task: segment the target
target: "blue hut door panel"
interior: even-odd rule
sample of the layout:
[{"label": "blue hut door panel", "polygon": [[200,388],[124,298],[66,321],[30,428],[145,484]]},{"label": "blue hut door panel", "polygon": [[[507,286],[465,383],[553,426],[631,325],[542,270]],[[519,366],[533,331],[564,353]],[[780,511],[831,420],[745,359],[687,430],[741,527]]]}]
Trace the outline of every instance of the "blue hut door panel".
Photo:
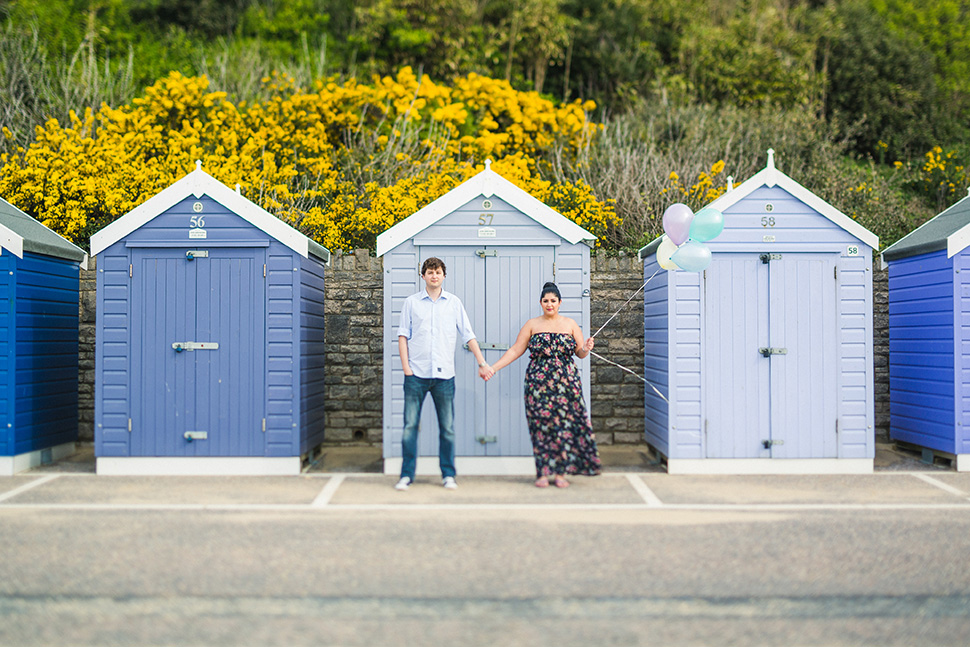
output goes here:
[{"label": "blue hut door panel", "polygon": [[[132,386],[132,456],[263,456],[265,451],[262,422],[265,387],[265,316],[263,268],[265,249],[208,249],[208,257],[186,258],[186,250],[133,249],[132,254],[132,349],[133,375],[138,376]],[[190,342],[210,346],[188,351]],[[181,344],[184,350],[178,351],[172,344]],[[185,434],[198,436],[190,441]]]},{"label": "blue hut door panel", "polygon": [[[538,293],[544,282],[553,280],[554,247],[422,246],[418,251],[421,261],[433,255],[444,261],[447,268],[445,289],[457,295],[462,301],[487,361],[495,362],[513,342],[521,326],[538,312]],[[455,429],[456,456],[532,456],[532,448],[524,413],[523,384],[528,354],[499,373],[486,384],[477,375],[478,368],[473,354],[459,346],[456,357]],[[419,439],[419,455],[438,455],[438,427],[430,395],[422,411]]]},{"label": "blue hut door panel", "polygon": [[780,259],[770,261],[769,346],[777,352],[763,362],[770,364],[771,378],[771,439],[770,453],[772,458],[833,458],[838,456],[837,431],[836,426],[838,393],[837,338],[838,322],[836,264],[834,255],[782,254]]},{"label": "blue hut door panel", "polygon": [[763,456],[761,440],[770,438],[769,379],[769,363],[756,351],[768,337],[768,290],[769,266],[761,262],[757,255],[717,254],[706,272],[705,287],[705,376],[704,385],[706,456],[712,458],[755,458]]},{"label": "blue hut door panel", "polygon": [[718,254],[705,273],[705,339],[704,386],[706,457],[714,458],[816,458],[837,456],[837,328],[838,314],[834,256],[791,253],[770,255],[766,263],[760,254]]}]

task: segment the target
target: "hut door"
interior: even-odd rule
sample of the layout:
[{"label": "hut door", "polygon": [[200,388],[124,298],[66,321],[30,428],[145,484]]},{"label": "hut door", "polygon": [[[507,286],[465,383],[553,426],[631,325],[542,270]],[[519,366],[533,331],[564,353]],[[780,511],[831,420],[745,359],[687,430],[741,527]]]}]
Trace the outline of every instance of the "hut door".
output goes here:
[{"label": "hut door", "polygon": [[[496,247],[484,246],[433,247],[423,246],[419,249],[420,260],[433,256],[443,259],[447,267],[445,289],[457,295],[462,300],[487,362],[495,362],[514,341],[521,326],[530,318],[539,314],[538,294],[544,282],[553,280],[554,247]],[[486,385],[477,375],[477,365],[473,354],[459,346],[456,358],[456,385],[455,410],[456,456],[532,456],[532,448],[525,419],[523,392],[523,382],[529,353],[499,373]],[[422,411],[421,430],[434,430],[419,435],[419,455],[437,455],[437,421],[429,398]]]},{"label": "hut door", "polygon": [[794,254],[718,254],[705,274],[705,339],[704,420],[708,458],[806,458],[837,456],[836,411],[838,370],[836,364],[838,314],[834,255]]},{"label": "hut door", "polygon": [[261,421],[265,379],[264,360],[264,286],[262,272],[265,249],[208,249],[189,260],[185,248],[169,250],[149,249],[132,251],[132,356],[134,380],[132,386],[132,456],[262,456],[265,452]]}]

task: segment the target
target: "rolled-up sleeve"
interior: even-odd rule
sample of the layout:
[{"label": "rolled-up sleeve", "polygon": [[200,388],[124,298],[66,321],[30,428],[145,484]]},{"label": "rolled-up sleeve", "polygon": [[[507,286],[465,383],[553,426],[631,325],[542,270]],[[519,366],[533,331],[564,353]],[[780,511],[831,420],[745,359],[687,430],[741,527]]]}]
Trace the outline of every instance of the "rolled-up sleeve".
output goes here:
[{"label": "rolled-up sleeve", "polygon": [[475,332],[472,328],[471,323],[464,308],[462,303],[458,299],[458,315],[456,318],[458,325],[457,327],[463,343],[467,343],[472,339],[476,338]]},{"label": "rolled-up sleeve", "polygon": [[402,307],[398,329],[398,337],[402,336],[408,339],[410,339],[412,335],[411,314],[412,307],[411,304],[411,299],[406,299]]}]

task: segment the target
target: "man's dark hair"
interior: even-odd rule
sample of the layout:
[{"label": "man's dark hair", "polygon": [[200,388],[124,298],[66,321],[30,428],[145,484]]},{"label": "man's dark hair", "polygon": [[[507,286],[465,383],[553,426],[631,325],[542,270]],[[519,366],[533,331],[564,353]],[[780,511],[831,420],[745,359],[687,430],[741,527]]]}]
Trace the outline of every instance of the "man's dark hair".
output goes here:
[{"label": "man's dark hair", "polygon": [[447,275],[445,263],[441,259],[434,257],[429,257],[424,262],[421,269],[421,273],[422,277],[429,269],[436,269],[440,268],[445,276]]}]

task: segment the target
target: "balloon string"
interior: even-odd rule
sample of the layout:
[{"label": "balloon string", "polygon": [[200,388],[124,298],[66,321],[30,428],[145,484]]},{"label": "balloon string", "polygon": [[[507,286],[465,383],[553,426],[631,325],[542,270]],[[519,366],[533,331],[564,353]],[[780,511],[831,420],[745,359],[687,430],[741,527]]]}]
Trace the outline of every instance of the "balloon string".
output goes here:
[{"label": "balloon string", "polygon": [[590,354],[607,363],[617,367],[642,381],[653,389],[654,392],[662,399],[669,404],[669,400],[652,384],[640,375],[629,369],[603,357],[595,352],[591,351]]},{"label": "balloon string", "polygon": [[604,328],[619,314],[634,297],[636,297],[657,274],[663,268],[658,268],[640,287],[625,303],[620,306],[620,307],[591,337],[595,338],[602,330]]}]

